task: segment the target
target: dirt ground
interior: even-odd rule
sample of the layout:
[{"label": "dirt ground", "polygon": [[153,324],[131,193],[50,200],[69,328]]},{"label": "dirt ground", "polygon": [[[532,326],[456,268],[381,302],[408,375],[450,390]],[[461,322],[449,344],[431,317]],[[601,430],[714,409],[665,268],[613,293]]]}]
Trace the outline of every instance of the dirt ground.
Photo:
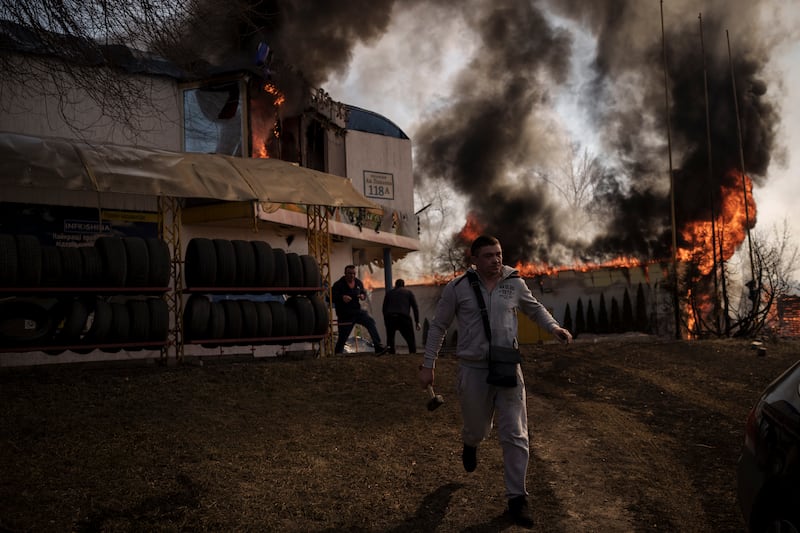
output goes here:
[{"label": "dirt ground", "polygon": [[[478,470],[465,474],[460,461],[460,415],[454,392],[455,359],[446,355],[440,359],[436,379],[446,404],[432,413],[425,410],[426,396],[416,383],[417,356],[357,354],[332,358],[229,359],[186,362],[176,367],[140,363],[6,369],[0,372],[0,531],[98,531],[485,532],[518,530],[504,516],[501,452],[494,434],[480,449]],[[766,357],[758,357],[747,341],[676,341],[639,337],[579,341],[569,347],[550,344],[523,347],[532,448],[528,480],[537,531],[569,532],[584,531],[745,531],[735,497],[735,470],[746,414],[762,389],[798,357],[799,342],[768,343]]]}]

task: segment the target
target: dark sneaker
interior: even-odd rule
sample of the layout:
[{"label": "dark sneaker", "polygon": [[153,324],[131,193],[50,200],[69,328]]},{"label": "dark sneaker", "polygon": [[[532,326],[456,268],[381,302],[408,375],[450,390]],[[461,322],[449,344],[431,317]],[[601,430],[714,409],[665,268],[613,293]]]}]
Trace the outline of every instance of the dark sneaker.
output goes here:
[{"label": "dark sneaker", "polygon": [[375,350],[375,354],[376,356],[380,356],[384,355],[388,353],[389,349],[388,347],[380,346],[376,346]]},{"label": "dark sneaker", "polygon": [[475,447],[464,444],[462,454],[462,461],[464,469],[468,472],[472,472],[476,470],[477,464],[477,448]]},{"label": "dark sneaker", "polygon": [[508,511],[510,516],[516,525],[527,528],[533,528],[534,522],[528,504],[527,497],[523,495],[509,499],[508,504]]}]

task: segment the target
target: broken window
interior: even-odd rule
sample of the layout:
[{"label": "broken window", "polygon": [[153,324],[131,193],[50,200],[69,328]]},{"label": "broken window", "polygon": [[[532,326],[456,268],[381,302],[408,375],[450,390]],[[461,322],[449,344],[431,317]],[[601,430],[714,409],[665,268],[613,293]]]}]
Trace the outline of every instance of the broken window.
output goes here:
[{"label": "broken window", "polygon": [[184,125],[184,150],[188,152],[211,153],[238,156],[242,156],[242,118],[241,93],[239,83],[235,81],[187,89],[183,91]]}]

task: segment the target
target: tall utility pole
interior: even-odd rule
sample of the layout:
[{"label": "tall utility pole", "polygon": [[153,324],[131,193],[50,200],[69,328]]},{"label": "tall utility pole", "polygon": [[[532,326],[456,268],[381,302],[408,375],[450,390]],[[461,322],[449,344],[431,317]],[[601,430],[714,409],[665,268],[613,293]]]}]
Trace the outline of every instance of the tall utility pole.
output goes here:
[{"label": "tall utility pole", "polygon": [[731,75],[732,89],[735,108],[739,149],[740,168],[745,216],[746,231],[748,243],[750,265],[751,269],[751,280],[746,285],[750,291],[750,297],[753,302],[752,318],[755,319],[758,311],[760,296],[760,288],[758,283],[755,279],[755,267],[751,237],[749,208],[747,199],[746,174],[743,151],[743,144],[735,76],[731,53],[729,33],[726,29],[726,35],[730,69]]},{"label": "tall utility pole", "polygon": [[667,58],[665,38],[663,8],[663,0],[660,1],[661,11],[662,49],[665,92],[665,104],[667,132],[670,187],[670,207],[672,238],[672,252],[673,296],[675,328],[675,335],[676,339],[681,339],[680,314],[680,303],[678,286],[677,255],[677,247],[675,201],[675,192],[674,175],[671,148],[671,134],[670,103],[667,70]]},{"label": "tall utility pole", "polygon": [[[714,326],[716,334],[720,335],[721,327],[719,319],[720,307],[718,272],[718,265],[716,241],[717,237],[716,226],[716,217],[712,149],[708,89],[708,79],[703,30],[702,13],[698,15],[699,23],[700,41],[703,66],[704,92],[707,141],[708,169],[708,181],[711,227],[711,243],[713,263],[712,271],[714,278]],[[720,258],[720,266],[724,276],[724,259]]]}]

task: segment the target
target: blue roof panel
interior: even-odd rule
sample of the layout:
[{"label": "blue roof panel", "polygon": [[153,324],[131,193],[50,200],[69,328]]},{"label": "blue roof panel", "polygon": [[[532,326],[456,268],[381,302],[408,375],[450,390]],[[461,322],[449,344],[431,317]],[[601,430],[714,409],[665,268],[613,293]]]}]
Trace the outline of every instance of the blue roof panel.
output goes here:
[{"label": "blue roof panel", "polygon": [[377,113],[353,106],[345,105],[348,111],[346,129],[388,136],[403,139],[410,139],[398,126],[388,119]]}]

